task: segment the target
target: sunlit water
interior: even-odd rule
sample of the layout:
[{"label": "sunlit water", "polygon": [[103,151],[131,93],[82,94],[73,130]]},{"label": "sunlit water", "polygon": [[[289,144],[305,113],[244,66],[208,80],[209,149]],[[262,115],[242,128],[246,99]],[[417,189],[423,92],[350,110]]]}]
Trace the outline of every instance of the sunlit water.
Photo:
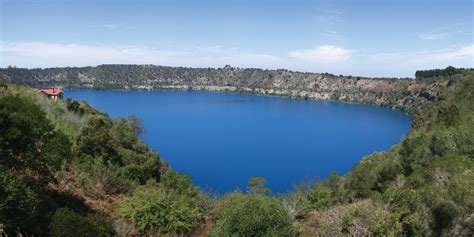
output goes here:
[{"label": "sunlit water", "polygon": [[376,151],[384,151],[400,141],[403,136],[410,128],[410,117],[401,111],[367,105],[317,101],[293,100],[284,98],[268,97],[244,94],[177,91],[113,91],[69,90],[65,92],[66,97],[85,101],[114,117],[136,114],[142,119],[147,132],[144,138],[145,142],[169,162],[171,168],[191,175],[195,183],[204,189],[219,192],[231,191],[237,188],[245,189],[247,180],[252,177],[259,176],[266,178],[268,187],[275,192],[286,192],[295,184],[307,178],[324,178],[333,171],[343,174],[349,171],[364,156]]}]

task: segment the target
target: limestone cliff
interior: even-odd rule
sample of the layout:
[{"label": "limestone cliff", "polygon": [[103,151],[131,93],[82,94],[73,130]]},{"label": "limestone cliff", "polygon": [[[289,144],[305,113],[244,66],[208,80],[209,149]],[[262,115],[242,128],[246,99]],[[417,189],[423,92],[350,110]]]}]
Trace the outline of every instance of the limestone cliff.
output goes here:
[{"label": "limestone cliff", "polygon": [[333,100],[360,103],[365,103],[402,109],[414,114],[427,102],[436,100],[439,88],[446,85],[448,81],[438,81],[430,82],[423,80],[388,78],[372,78],[345,76],[338,76],[326,73],[307,73],[284,70],[271,70],[234,68],[229,66],[222,68],[190,68],[149,65],[102,65],[95,67],[75,67],[36,69],[4,68],[0,72],[9,82],[36,87],[43,87],[56,86],[68,88],[115,89],[144,90],[167,89],[225,91],[245,92],[266,95],[274,95],[317,100]]}]

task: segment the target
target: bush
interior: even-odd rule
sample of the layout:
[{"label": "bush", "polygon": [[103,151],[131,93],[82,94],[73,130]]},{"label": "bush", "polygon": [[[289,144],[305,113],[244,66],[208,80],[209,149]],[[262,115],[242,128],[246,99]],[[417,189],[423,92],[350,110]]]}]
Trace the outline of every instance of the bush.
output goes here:
[{"label": "bush", "polygon": [[163,175],[160,181],[160,185],[163,189],[168,190],[173,192],[191,197],[195,197],[199,194],[198,193],[197,189],[193,185],[191,177],[188,175],[182,175],[175,171],[171,170],[170,170]]},{"label": "bush", "polygon": [[273,198],[266,197],[261,195],[253,194],[246,195],[239,193],[234,193],[222,201],[224,203],[218,209],[216,215],[216,226],[209,235],[214,236],[293,236],[295,232],[290,215],[284,207]]},{"label": "bush", "polygon": [[308,194],[313,187],[312,182],[310,181],[305,181],[294,187],[295,189],[287,194],[279,197],[279,199],[282,204],[289,213],[293,220],[297,219],[301,219],[306,216],[307,213],[311,210],[311,206],[308,198]]},{"label": "bush", "polygon": [[126,193],[133,190],[138,184],[127,177],[124,173],[123,167],[113,164],[104,162],[101,157],[97,158],[89,157],[89,158],[73,166],[73,169],[81,172],[81,178],[78,182],[80,187],[84,190],[86,195],[97,198],[107,194]]},{"label": "bush", "polygon": [[61,159],[67,158],[70,154],[70,146],[68,138],[59,131],[56,131],[44,112],[30,99],[17,95],[8,95],[0,98],[0,156],[2,160],[2,165],[15,170],[18,174],[23,174],[27,177],[36,176],[35,180],[44,184],[52,179],[52,172],[59,167]]},{"label": "bush", "polygon": [[314,212],[307,218],[304,227],[305,233],[309,236],[400,236],[402,228],[401,224],[398,220],[399,216],[390,212],[389,208],[385,205],[380,203],[375,203],[368,200],[364,200],[362,201],[358,201],[351,204],[337,205],[327,210]]},{"label": "bush", "polygon": [[154,232],[165,233],[186,233],[201,224],[203,212],[199,207],[199,199],[180,194],[172,191],[154,187],[144,187],[136,189],[132,196],[126,198],[119,207],[118,212],[121,217],[131,221],[136,228],[143,232],[154,233]]},{"label": "bush", "polygon": [[124,177],[128,178],[127,179],[135,181],[142,185],[146,183],[148,180],[152,179],[156,181],[159,181],[161,173],[160,172],[160,159],[156,153],[152,151],[149,151],[144,154],[139,154],[135,152],[123,148],[119,148],[118,150],[124,164],[121,168]]},{"label": "bush", "polygon": [[390,188],[385,195],[386,201],[391,207],[392,212],[399,213],[405,235],[429,235],[438,236],[450,233],[459,232],[465,232],[465,228],[469,229],[470,227],[464,226],[469,215],[474,209],[474,174],[472,171],[474,165],[473,161],[465,157],[455,156],[438,159],[436,160],[423,169],[418,169],[409,176],[404,186],[400,188],[394,187]]},{"label": "bush", "polygon": [[106,219],[105,215],[97,213],[88,215],[84,217],[78,214],[67,208],[59,208],[52,217],[50,225],[50,235],[54,237],[61,237],[65,236],[72,237],[100,237],[113,236],[112,227],[111,223]]},{"label": "bush", "polygon": [[36,226],[40,212],[40,201],[36,193],[20,180],[17,179],[11,171],[0,168],[0,223],[4,225],[4,230],[12,234],[17,229],[30,233],[36,232]]},{"label": "bush", "polygon": [[309,204],[312,209],[319,210],[323,210],[330,206],[334,203],[334,199],[331,195],[331,191],[329,188],[322,185],[318,185],[312,189],[308,194],[308,198]]},{"label": "bush", "polygon": [[460,120],[461,119],[460,112],[457,106],[453,105],[449,105],[451,106],[443,106],[439,108],[438,113],[438,121],[442,123],[444,126],[448,127],[455,126]]},{"label": "bush", "polygon": [[120,163],[116,148],[119,146],[116,143],[109,132],[111,125],[110,121],[106,117],[102,116],[93,116],[89,118],[86,124],[84,124],[78,137],[74,149],[74,153],[77,158],[81,160],[86,160],[91,158],[89,157],[100,157],[106,162],[116,163]]},{"label": "bush", "polygon": [[375,153],[367,157],[366,157],[347,175],[347,179],[345,183],[345,188],[349,190],[352,199],[365,198],[369,197],[371,193],[376,192],[383,193],[388,187],[390,183],[394,181],[401,171],[401,169],[398,161],[390,155],[392,153]]}]

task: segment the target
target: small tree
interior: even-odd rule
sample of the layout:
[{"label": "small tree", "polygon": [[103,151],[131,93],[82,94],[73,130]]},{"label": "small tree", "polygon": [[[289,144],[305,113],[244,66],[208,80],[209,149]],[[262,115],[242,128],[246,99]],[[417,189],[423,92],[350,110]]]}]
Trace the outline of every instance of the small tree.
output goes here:
[{"label": "small tree", "polygon": [[89,159],[95,157],[101,157],[105,162],[112,161],[113,164],[119,162],[119,158],[116,150],[117,146],[110,133],[111,124],[105,117],[101,116],[92,116],[87,122],[81,129],[81,132],[77,139],[75,148],[74,150],[75,156],[81,159]]},{"label": "small tree", "polygon": [[265,178],[261,177],[253,177],[248,180],[248,192],[254,194],[270,194],[271,192],[271,190],[270,189],[265,187],[266,182],[267,182]]},{"label": "small tree", "polygon": [[133,133],[138,137],[139,137],[143,136],[146,132],[146,131],[143,126],[143,122],[138,116],[131,114],[133,115],[128,116],[127,120],[130,125],[131,125]]},{"label": "small tree", "polygon": [[450,76],[454,75],[456,72],[456,68],[452,66],[448,66],[445,70],[446,70],[447,74]]}]

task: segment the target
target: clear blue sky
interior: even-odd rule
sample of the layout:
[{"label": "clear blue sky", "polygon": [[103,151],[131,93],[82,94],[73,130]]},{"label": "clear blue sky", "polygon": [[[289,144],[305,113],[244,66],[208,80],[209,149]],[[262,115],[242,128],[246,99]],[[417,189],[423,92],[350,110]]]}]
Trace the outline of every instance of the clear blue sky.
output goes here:
[{"label": "clear blue sky", "polygon": [[14,65],[24,67],[79,66],[114,63],[157,64],[175,66],[210,67],[221,67],[227,64],[240,67],[285,68],[294,70],[370,76],[412,76],[417,69],[437,68],[451,65],[459,67],[474,67],[473,4],[470,0],[396,0],[320,1],[282,0],[272,1],[256,0],[212,1],[208,0],[194,1],[188,0],[160,1],[132,0],[128,1],[96,0],[1,0],[0,66]]}]

